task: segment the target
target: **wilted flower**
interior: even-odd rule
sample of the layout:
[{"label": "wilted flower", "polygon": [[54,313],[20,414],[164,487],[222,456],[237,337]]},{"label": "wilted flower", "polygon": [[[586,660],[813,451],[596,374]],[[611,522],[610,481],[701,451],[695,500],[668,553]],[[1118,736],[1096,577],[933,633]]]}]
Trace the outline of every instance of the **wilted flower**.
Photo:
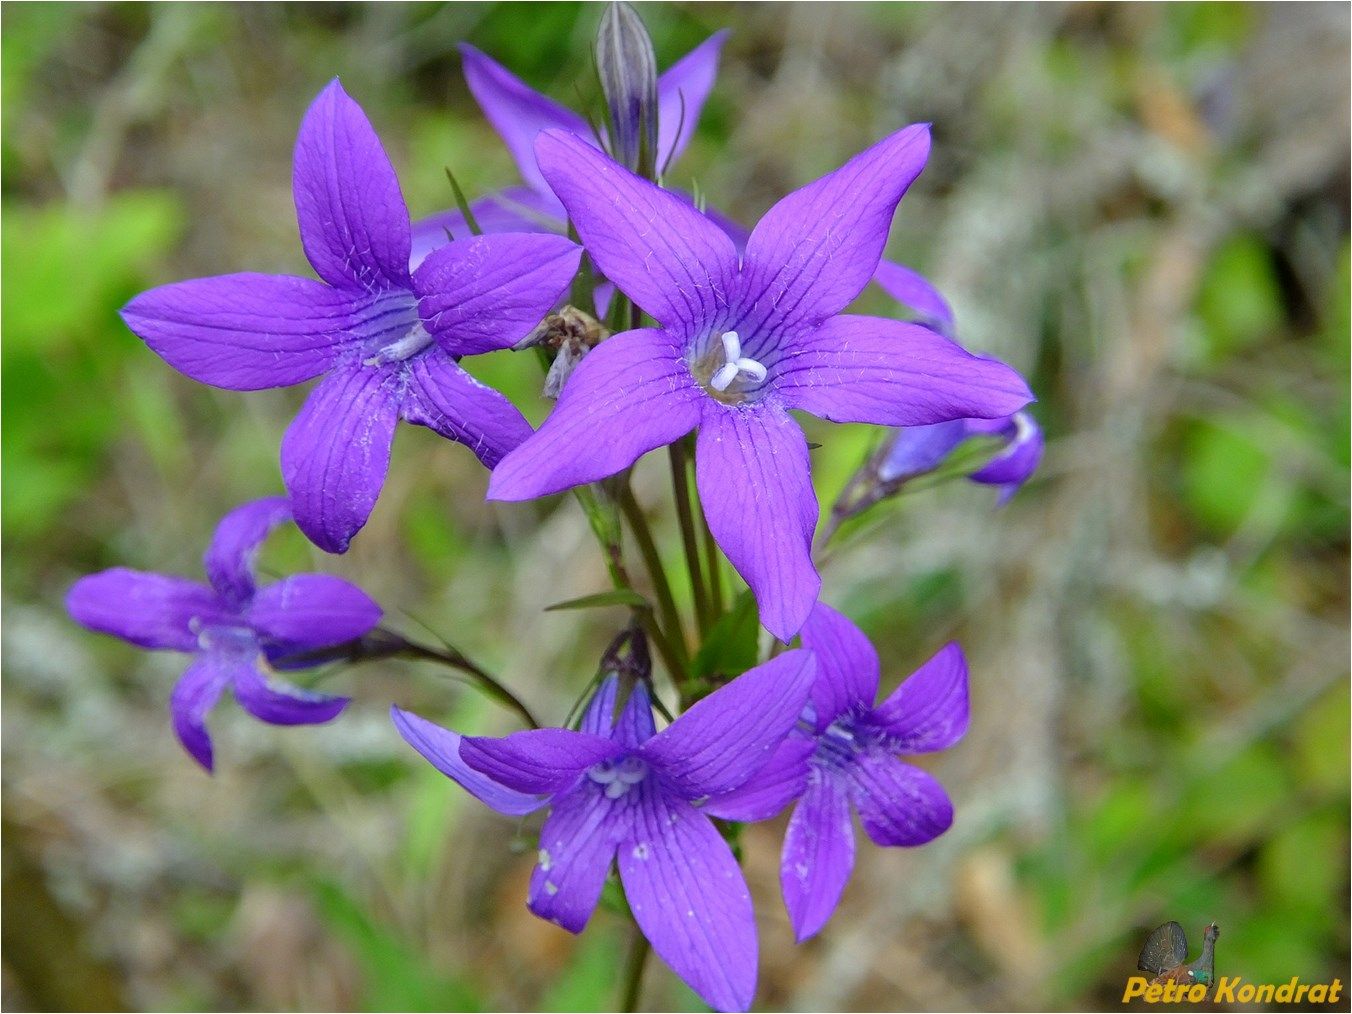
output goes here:
[{"label": "wilted flower", "polygon": [[72,617],[88,628],[116,636],[142,647],[190,652],[195,656],[170,696],[174,728],[185,749],[207,770],[213,769],[213,751],[204,718],[227,686],[246,711],[264,722],[283,725],[323,723],[336,717],[348,703],[348,698],[314,694],[272,682],[270,661],[350,641],[371,631],[381,616],[381,608],[360,589],[336,577],[318,574],[295,575],[261,588],[254,586],[253,559],[270,530],[292,519],[290,507],[284,498],[268,498],[240,505],[221,520],[203,560],[210,584],[119,567],[80,579],[71,589],[65,602]]},{"label": "wilted flower", "polygon": [[531,878],[528,905],[534,913],[574,933],[582,931],[598,902],[612,862],[616,862],[631,912],[658,955],[708,1003],[721,1010],[747,1010],[754,996],[757,967],[757,941],[751,901],[743,875],[727,843],[695,802],[734,790],[754,775],[783,741],[806,703],[816,665],[806,651],[790,651],[748,672],[694,705],[659,734],[655,730],[649,696],[642,681],[636,684],[617,721],[613,718],[619,681],[614,675],[604,680],[576,732],[555,728],[519,732],[501,739],[467,738],[396,708],[391,715],[402,736],[431,763],[497,812],[517,816],[545,806],[551,810],[540,832],[538,863]]},{"label": "wilted flower", "polygon": [[848,618],[819,602],[802,630],[803,645],[817,658],[816,679],[799,728],[781,746],[773,759],[737,791],[711,801],[703,808],[712,815],[735,820],[765,820],[796,798],[798,802],[789,823],[782,852],[781,889],[799,941],[816,934],[832,915],[853,868],[855,844],[850,807],[857,810],[868,837],[882,846],[917,846],[932,840],[952,825],[953,807],[941,785],[930,775],[896,757],[945,750],[962,738],[968,724],[968,688],[966,662],[958,645],[950,643],[901,684],[881,705],[874,705],[879,683],[879,659],[867,637]]},{"label": "wilted flower", "polygon": [[784,641],[799,631],[821,587],[809,550],[818,514],[804,434],[788,412],[798,408],[832,421],[922,426],[955,418],[1008,416],[1032,399],[1024,380],[1005,364],[971,355],[941,335],[914,323],[840,314],[874,275],[897,203],[924,166],[929,147],[928,127],[918,124],[893,134],[821,179],[779,201],[756,226],[741,257],[725,232],[679,198],[628,172],[574,135],[549,130],[537,141],[537,159],[599,269],[659,324],[606,339],[579,364],[543,428],[500,462],[490,482],[489,498],[522,501],[616,474],[647,452],[698,429],[696,475],[703,508],[719,546],[755,592],[764,626]]},{"label": "wilted flower", "polygon": [[314,100],[301,125],[295,152],[294,195],[304,252],[322,280],[250,273],[190,280],[140,294],[121,312],[128,326],[171,365],[198,381],[238,391],[287,386],[323,376],[285,435],[281,452],[283,476],[301,529],[318,547],[342,553],[369,516],[385,480],[396,422],[401,418],[468,446],[490,468],[532,429],[506,397],[477,381],[456,363],[460,357],[511,347],[551,309],[577,269],[581,251],[562,237],[534,234],[484,236],[443,245],[410,274],[411,224],[395,173],[365,114],[335,80]]}]

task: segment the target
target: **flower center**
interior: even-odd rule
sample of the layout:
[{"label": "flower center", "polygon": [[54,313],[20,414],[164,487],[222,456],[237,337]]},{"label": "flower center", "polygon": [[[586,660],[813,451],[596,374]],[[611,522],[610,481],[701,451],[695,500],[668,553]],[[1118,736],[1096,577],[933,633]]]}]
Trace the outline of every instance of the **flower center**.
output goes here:
[{"label": "flower center", "polygon": [[850,765],[865,744],[861,743],[852,717],[844,716],[831,724],[819,737],[814,760],[820,764],[839,769]]},{"label": "flower center", "polygon": [[375,366],[405,361],[427,349],[435,341],[424,326],[419,314],[417,301],[413,294],[405,290],[392,290],[379,296],[369,304],[355,330],[360,335],[366,356],[362,365]]},{"label": "flower center", "polygon": [[410,358],[430,346],[434,340],[424,327],[421,320],[416,320],[405,334],[400,338],[383,346],[372,356],[363,361],[364,365],[377,366],[394,362],[401,362]]},{"label": "flower center", "polygon": [[719,400],[729,402],[739,402],[744,400],[747,393],[766,379],[768,370],[765,365],[755,359],[742,355],[741,336],[735,331],[728,331],[720,334],[718,343],[713,345],[692,367],[692,371],[710,393]]},{"label": "flower center", "polygon": [[586,775],[597,784],[603,786],[606,798],[615,799],[622,797],[635,785],[639,784],[647,777],[649,769],[647,763],[637,756],[630,755],[616,761],[604,761],[589,768]]},{"label": "flower center", "polygon": [[204,625],[200,619],[193,618],[188,627],[197,634],[199,649],[205,652],[251,652],[257,649],[257,638],[255,633],[250,627],[221,625],[217,624]]}]

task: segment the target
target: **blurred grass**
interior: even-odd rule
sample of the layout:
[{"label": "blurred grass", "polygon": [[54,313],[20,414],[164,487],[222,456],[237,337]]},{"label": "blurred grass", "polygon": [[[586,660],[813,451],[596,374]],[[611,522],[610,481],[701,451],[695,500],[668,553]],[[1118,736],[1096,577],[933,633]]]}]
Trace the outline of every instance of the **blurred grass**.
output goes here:
[{"label": "blurred grass", "polygon": [[[1146,930],[1167,919],[1222,926],[1217,967],[1253,980],[1348,978],[1348,189],[1346,9],[1220,5],[644,5],[663,66],[723,25],[734,29],[722,75],[678,180],[696,178],[713,203],[744,220],[889,129],[919,118],[936,123],[935,157],[896,221],[890,254],[931,273],[954,301],[964,339],[1029,371],[1051,443],[1041,478],[996,514],[988,492],[957,483],[888,507],[831,561],[826,593],[875,635],[893,683],[949,636],[961,637],[974,662],[974,728],[963,746],[934,765],[960,807],[955,830],[927,850],[864,854],[840,915],[820,941],[793,950],[776,890],[777,827],[754,828],[744,843],[762,921],[763,1006],[796,1009],[1115,1006]],[[402,747],[383,716],[390,699],[468,729],[506,729],[503,716],[421,668],[371,666],[325,677],[353,688],[359,703],[333,729],[277,732],[222,710],[213,720],[223,771],[207,783],[171,742],[163,704],[179,663],[73,630],[59,604],[75,575],[115,563],[190,575],[217,515],[237,501],[277,491],[276,444],[300,394],[210,392],[174,375],[119,324],[115,309],[148,284],[237,269],[305,271],[288,203],[290,145],[305,103],[335,73],[365,106],[390,149],[415,215],[447,206],[444,164],[475,193],[513,182],[513,167],[460,83],[454,43],[468,40],[570,106],[593,94],[585,55],[597,9],[580,4],[152,6],[6,5],[3,22],[3,237],[4,793],[7,856],[18,854],[25,892],[83,931],[76,946],[5,936],[5,1007],[63,1006],[47,968],[113,982],[123,1004],[146,1009],[596,1009],[611,1004],[623,923],[604,911],[577,943],[523,911],[530,831],[482,813]],[[400,434],[387,493],[349,557],[324,558],[291,532],[268,544],[265,570],[328,569],[359,579],[413,632],[415,615],[510,677],[542,713],[560,716],[589,676],[615,617],[538,611],[606,584],[572,503],[492,510],[482,503],[483,474],[462,451],[411,427]],[[829,501],[876,437],[868,427],[811,427],[819,494]],[[482,363],[482,374],[542,417],[532,372],[506,354]],[[652,1005],[694,1009],[694,1000],[664,971],[649,972]],[[639,493],[658,504],[664,468],[643,467]],[[862,312],[891,312],[879,293],[865,294]]]}]

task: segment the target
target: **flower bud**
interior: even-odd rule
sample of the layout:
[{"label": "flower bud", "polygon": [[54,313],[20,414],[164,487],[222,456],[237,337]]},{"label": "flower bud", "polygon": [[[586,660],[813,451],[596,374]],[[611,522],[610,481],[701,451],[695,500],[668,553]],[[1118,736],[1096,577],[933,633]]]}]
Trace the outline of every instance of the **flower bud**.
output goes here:
[{"label": "flower bud", "polygon": [[648,179],[656,178],[657,116],[657,74],[654,50],[649,33],[635,9],[629,3],[613,2],[608,5],[599,25],[594,48],[595,63],[607,106],[610,154],[620,163]]}]

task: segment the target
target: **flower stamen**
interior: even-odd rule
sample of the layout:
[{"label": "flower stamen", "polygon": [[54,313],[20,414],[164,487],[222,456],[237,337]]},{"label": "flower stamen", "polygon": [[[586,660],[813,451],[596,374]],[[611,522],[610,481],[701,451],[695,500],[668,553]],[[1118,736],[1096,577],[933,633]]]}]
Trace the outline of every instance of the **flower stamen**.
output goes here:
[{"label": "flower stamen", "polygon": [[740,377],[744,377],[754,383],[759,383],[767,377],[767,368],[755,359],[742,356],[740,338],[736,331],[726,331],[721,336],[725,362],[714,374],[708,383],[714,391],[725,392],[732,383]]}]

